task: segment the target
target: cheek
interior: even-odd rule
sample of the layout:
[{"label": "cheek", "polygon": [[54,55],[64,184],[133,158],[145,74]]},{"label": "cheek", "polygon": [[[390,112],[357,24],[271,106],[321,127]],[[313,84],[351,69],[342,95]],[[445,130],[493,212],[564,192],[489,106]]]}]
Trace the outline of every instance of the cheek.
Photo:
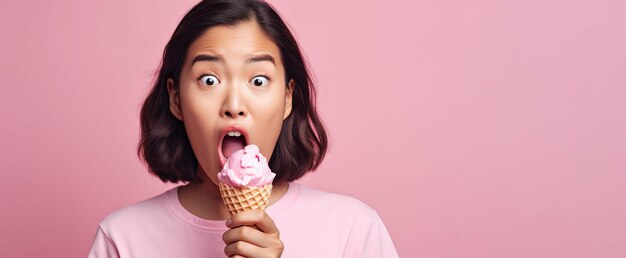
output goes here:
[{"label": "cheek", "polygon": [[[217,151],[216,135],[218,135],[217,120],[217,116],[212,114],[217,114],[219,111],[219,106],[215,104],[216,101],[205,100],[195,95],[187,95],[190,96],[196,96],[182,99],[183,115],[183,121],[187,135],[196,158],[204,170],[211,176],[216,173],[220,168]],[[210,178],[215,180],[217,178]],[[214,173],[208,173],[209,172],[216,172]]]},{"label": "cheek", "polygon": [[198,98],[191,97],[182,100],[183,102],[183,121],[187,130],[190,134],[187,136],[202,139],[208,139],[212,138],[210,133],[214,130],[213,126],[216,122],[216,116],[211,114],[216,113],[215,109],[220,107],[213,105],[212,106],[210,101],[204,101]]},{"label": "cheek", "polygon": [[255,113],[255,125],[258,133],[256,137],[262,145],[261,150],[262,154],[269,159],[270,158],[281,131],[284,113],[284,98],[281,99],[277,98],[274,100],[265,102],[263,105],[258,106]]}]

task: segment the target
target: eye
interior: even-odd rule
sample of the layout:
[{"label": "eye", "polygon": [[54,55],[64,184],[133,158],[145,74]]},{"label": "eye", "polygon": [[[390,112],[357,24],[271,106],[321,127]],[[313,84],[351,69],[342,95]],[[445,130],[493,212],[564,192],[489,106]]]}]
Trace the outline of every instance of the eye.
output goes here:
[{"label": "eye", "polygon": [[201,84],[209,86],[211,86],[215,85],[219,83],[219,81],[216,76],[212,75],[203,75],[199,80]]},{"label": "eye", "polygon": [[261,86],[266,86],[269,82],[270,79],[269,76],[265,75],[258,75],[260,76],[255,76],[251,81],[254,86],[263,87]]}]

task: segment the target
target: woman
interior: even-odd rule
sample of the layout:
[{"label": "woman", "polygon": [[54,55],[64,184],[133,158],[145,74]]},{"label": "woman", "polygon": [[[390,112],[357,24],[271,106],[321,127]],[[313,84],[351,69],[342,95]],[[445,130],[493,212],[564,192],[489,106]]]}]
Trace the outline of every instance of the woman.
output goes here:
[{"label": "woman", "polygon": [[[252,0],[236,1],[218,1],[201,1],[185,15],[165,48],[157,79],[141,111],[142,138],[138,150],[152,173],[165,182],[186,182],[184,186],[176,187],[157,196],[114,212],[101,222],[89,257],[224,257],[317,257],[398,257],[384,224],[374,210],[354,198],[314,190],[293,182],[318,166],[324,157],[327,145],[326,131],[315,109],[315,91],[297,43],[280,17],[267,3]],[[268,209],[237,213],[231,217],[219,194],[217,175],[231,153],[249,144],[255,144],[268,159],[271,170],[276,173]]]}]

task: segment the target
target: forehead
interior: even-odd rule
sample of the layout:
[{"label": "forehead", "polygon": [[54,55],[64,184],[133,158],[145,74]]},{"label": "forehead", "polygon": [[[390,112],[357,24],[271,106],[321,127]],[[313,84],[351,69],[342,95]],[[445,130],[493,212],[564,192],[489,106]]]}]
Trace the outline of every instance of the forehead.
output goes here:
[{"label": "forehead", "polygon": [[245,21],[232,25],[219,25],[212,27],[199,36],[189,47],[186,60],[191,61],[197,55],[203,53],[213,53],[222,56],[227,63],[229,60],[237,62],[236,59],[244,59],[252,54],[265,53],[272,55],[278,64],[281,60],[280,55],[280,50],[276,44],[265,34],[260,26],[255,21]]}]

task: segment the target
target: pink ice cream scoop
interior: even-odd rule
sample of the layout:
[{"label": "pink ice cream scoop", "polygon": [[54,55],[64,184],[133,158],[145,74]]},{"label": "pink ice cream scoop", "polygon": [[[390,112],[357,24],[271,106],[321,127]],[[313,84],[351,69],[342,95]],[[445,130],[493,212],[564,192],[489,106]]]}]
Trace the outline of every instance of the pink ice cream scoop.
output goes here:
[{"label": "pink ice cream scoop", "polygon": [[268,165],[267,160],[260,152],[258,146],[254,145],[248,145],[243,148],[235,152],[229,157],[221,172],[217,174],[219,182],[232,187],[245,187],[249,186],[262,187],[266,185],[271,184],[276,174],[271,171]]}]

